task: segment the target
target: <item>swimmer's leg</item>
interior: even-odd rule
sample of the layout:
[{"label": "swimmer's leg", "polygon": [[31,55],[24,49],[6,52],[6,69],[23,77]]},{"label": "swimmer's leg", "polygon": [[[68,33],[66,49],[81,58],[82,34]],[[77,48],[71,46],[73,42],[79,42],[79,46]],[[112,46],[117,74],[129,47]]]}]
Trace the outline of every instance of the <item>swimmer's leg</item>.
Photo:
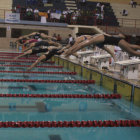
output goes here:
[{"label": "swimmer's leg", "polygon": [[41,55],[30,67],[26,70],[29,71],[33,68],[39,63],[45,59],[46,59],[46,55],[42,54],[44,55]]},{"label": "swimmer's leg", "polygon": [[36,45],[36,41],[35,43],[31,43],[28,48],[23,51],[24,52],[28,51],[29,50]]},{"label": "swimmer's leg", "polygon": [[114,53],[108,48],[104,46],[102,49],[109,53],[113,58],[115,62],[117,61]]},{"label": "swimmer's leg", "polygon": [[75,46],[72,46],[68,51],[66,55],[67,56],[68,56],[78,51],[79,50],[85,48],[83,47],[87,47],[87,46],[92,44],[95,45],[99,43],[102,43],[104,40],[104,35],[97,35],[99,36],[95,36],[90,39],[84,41],[80,43]]},{"label": "swimmer's leg", "polygon": [[[135,47],[131,44],[130,44],[124,40],[121,40],[118,45],[124,50],[128,53],[133,56],[137,56],[140,57],[140,52],[136,51],[133,49],[131,49]],[[137,47],[139,47],[138,44]]]},{"label": "swimmer's leg", "polygon": [[14,60],[15,60],[21,57],[32,54],[32,50],[33,49],[29,50],[22,54],[14,58]]}]

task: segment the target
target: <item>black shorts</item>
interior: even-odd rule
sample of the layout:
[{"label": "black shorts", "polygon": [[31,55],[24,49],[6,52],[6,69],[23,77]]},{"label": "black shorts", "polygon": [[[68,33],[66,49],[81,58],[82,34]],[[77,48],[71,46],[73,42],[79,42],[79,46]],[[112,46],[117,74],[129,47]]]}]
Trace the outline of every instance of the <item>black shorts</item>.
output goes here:
[{"label": "black shorts", "polygon": [[118,45],[121,39],[122,41],[122,38],[121,37],[117,37],[104,35],[104,39],[105,37],[103,44],[106,45],[114,45],[118,46]]},{"label": "black shorts", "polygon": [[36,45],[33,47],[45,46],[49,46],[49,43],[45,41],[40,41],[34,44]]},{"label": "black shorts", "polygon": [[34,54],[46,52],[48,51],[48,47],[39,47],[37,48],[33,48],[32,50],[32,54]]}]

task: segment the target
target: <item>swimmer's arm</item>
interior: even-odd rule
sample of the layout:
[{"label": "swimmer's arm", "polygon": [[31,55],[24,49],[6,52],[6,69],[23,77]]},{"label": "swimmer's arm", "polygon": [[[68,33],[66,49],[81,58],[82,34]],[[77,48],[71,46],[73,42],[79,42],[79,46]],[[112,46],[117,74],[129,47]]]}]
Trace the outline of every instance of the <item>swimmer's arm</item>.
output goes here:
[{"label": "swimmer's arm", "polygon": [[41,33],[41,37],[44,38],[58,40],[54,37],[52,37],[47,35],[43,33]]},{"label": "swimmer's arm", "polygon": [[114,53],[109,49],[108,49],[105,45],[102,49],[109,53],[113,58],[116,63],[116,58]]},{"label": "swimmer's arm", "polygon": [[27,70],[28,71],[29,71],[33,68],[39,63],[43,60],[47,58],[46,57],[44,54],[38,58]]},{"label": "swimmer's arm", "polygon": [[28,48],[27,48],[22,52],[25,52],[29,50],[34,47],[34,43],[31,43]]},{"label": "swimmer's arm", "polygon": [[22,54],[20,55],[15,57],[14,60],[16,60],[21,57],[25,56],[27,54]]},{"label": "swimmer's arm", "polygon": [[53,41],[49,41],[47,42],[51,45],[53,45],[57,47],[61,47],[62,45],[59,43]]}]

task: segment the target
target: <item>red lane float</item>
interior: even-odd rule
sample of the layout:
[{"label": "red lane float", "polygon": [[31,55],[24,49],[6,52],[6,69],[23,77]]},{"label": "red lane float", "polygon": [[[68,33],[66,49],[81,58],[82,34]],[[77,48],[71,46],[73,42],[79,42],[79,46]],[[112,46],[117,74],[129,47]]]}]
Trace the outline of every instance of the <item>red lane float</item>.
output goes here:
[{"label": "red lane float", "polygon": [[73,83],[80,84],[78,83],[83,84],[93,84],[96,82],[93,80],[37,80],[23,79],[0,79],[0,82],[31,82],[38,83],[36,82],[43,83]]},{"label": "red lane float", "polygon": [[[32,63],[36,61],[26,60],[28,61],[18,60],[0,60],[0,62],[13,62],[26,63]],[[48,63],[53,64],[56,62],[52,61],[44,61],[44,63]]]},{"label": "red lane float", "polygon": [[[24,97],[29,98],[93,98],[100,99],[101,98],[106,99],[120,99],[121,97],[121,95],[119,94],[106,94],[108,96],[102,96],[105,94],[87,94],[86,95],[80,94],[0,94],[0,97],[12,97],[19,98],[17,97],[22,98],[26,98]],[[97,96],[99,97],[99,95],[100,95],[100,98],[96,98],[98,97]]]},{"label": "red lane float", "polygon": [[34,128],[43,127],[41,128],[48,127],[60,127],[58,128],[67,127],[140,127],[140,120],[114,120],[116,121],[110,120],[103,120],[105,121],[100,120],[96,121],[98,120],[90,121],[92,120],[84,121],[85,120],[81,121],[75,121],[71,120],[73,121],[25,121],[21,122],[23,121],[18,121],[16,122],[12,121],[0,122],[0,128],[9,128],[7,127],[16,128]]},{"label": "red lane float", "polygon": [[61,74],[72,75],[76,75],[78,73],[74,72],[45,72],[31,71],[0,71],[0,73],[26,73],[39,74]]},{"label": "red lane float", "polygon": [[[18,60],[22,59],[27,60],[35,60],[39,57],[27,57],[29,58],[25,57],[21,57],[23,58],[19,58]],[[0,59],[14,59],[14,57],[0,57]]]},{"label": "red lane float", "polygon": [[4,54],[2,55],[4,55],[8,54],[6,55],[15,55],[18,54],[16,55],[22,54],[24,53],[18,53],[6,52],[0,52],[0,55]]},{"label": "red lane float", "polygon": [[[1,64],[0,67],[30,67],[30,65],[5,65]],[[42,68],[63,68],[63,66],[54,66],[50,65],[52,66],[37,66],[35,67]]]}]

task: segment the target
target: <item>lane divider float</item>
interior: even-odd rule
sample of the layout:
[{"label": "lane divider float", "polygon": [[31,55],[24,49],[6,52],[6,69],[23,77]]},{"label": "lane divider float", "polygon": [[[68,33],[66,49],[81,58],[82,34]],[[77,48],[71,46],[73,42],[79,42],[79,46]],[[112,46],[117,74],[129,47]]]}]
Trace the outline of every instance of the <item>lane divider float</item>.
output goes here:
[{"label": "lane divider float", "polygon": [[[18,60],[22,59],[27,60],[35,60],[39,57],[23,57],[21,58],[16,59]],[[14,59],[14,57],[0,57],[0,59]]]},{"label": "lane divider float", "polygon": [[[25,61],[21,60],[0,60],[0,62],[13,62],[26,63],[32,63],[36,61],[32,60],[34,61],[29,60]],[[44,61],[44,63],[54,64],[56,62],[52,61]]]},{"label": "lane divider float", "polygon": [[38,74],[60,74],[71,75],[75,75],[78,73],[74,72],[51,72],[47,71],[49,72],[45,72],[31,71],[1,71],[0,69],[0,73],[25,73]]},{"label": "lane divider float", "polygon": [[0,79],[0,82],[28,82],[39,83],[37,82],[42,83],[70,83],[85,84],[93,84],[96,82],[93,80],[37,80],[23,79]]},{"label": "lane divider float", "polygon": [[85,120],[81,121],[75,121],[71,120],[73,121],[25,121],[21,122],[23,121],[18,121],[16,122],[12,121],[0,122],[0,128],[9,128],[7,127],[16,128],[34,128],[43,127],[41,128],[48,127],[60,127],[58,128],[67,127],[140,127],[140,120],[114,120],[116,121],[110,120],[103,120],[105,121],[100,120],[96,121],[98,120],[90,121],[92,120],[84,121]]},{"label": "lane divider float", "polygon": [[119,94],[85,94],[87,95],[79,94],[0,94],[0,97],[12,97],[19,98],[17,97],[22,98],[26,98],[24,97],[29,98],[91,98],[102,99],[100,98],[107,99],[121,99],[121,95]]},{"label": "lane divider float", "polygon": [[[7,65],[3,64],[5,65],[1,64],[0,67],[30,67],[30,65]],[[54,66],[50,65],[52,66],[37,66],[35,67],[42,68],[63,68],[63,66]]]}]

